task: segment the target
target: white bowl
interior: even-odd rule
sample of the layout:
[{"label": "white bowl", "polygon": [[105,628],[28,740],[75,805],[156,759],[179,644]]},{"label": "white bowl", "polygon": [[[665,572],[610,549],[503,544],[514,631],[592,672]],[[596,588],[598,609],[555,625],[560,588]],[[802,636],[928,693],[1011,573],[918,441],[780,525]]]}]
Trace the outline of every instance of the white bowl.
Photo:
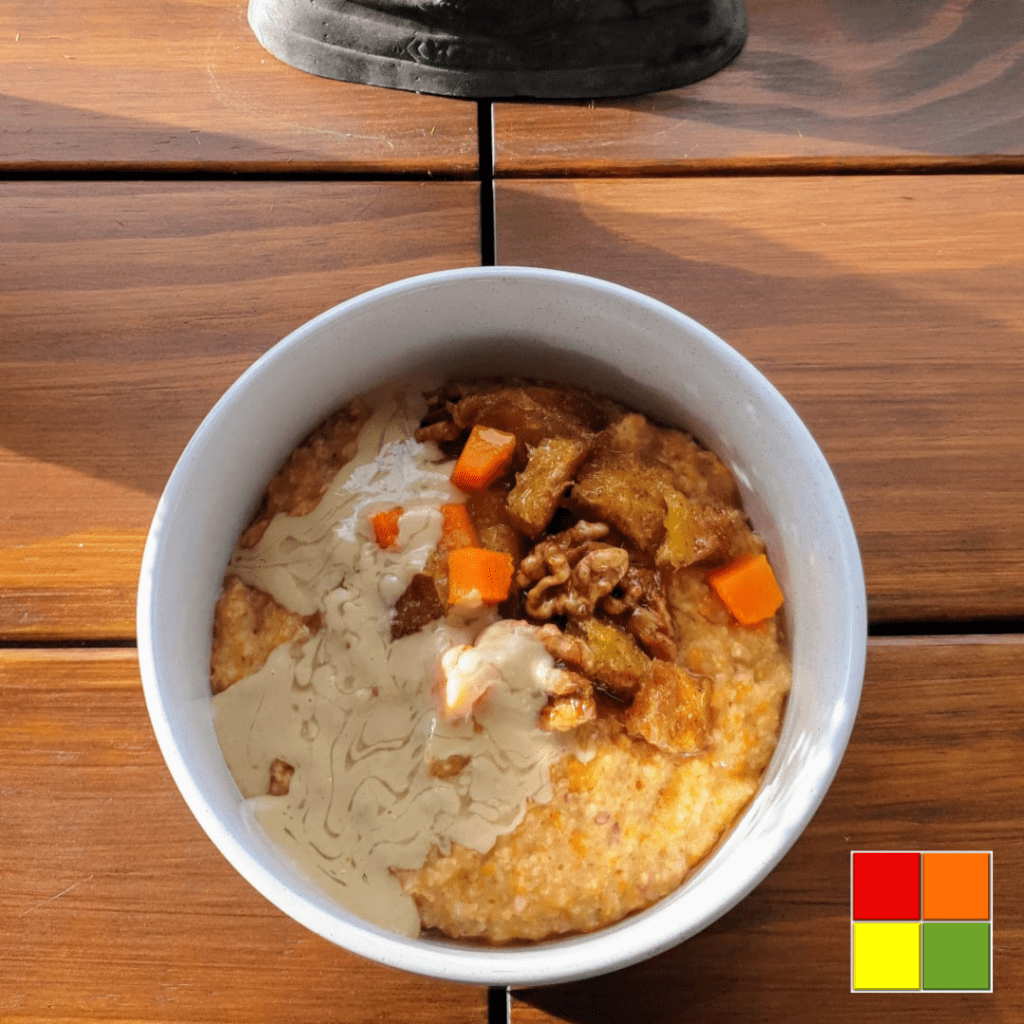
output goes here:
[{"label": "white bowl", "polygon": [[[490,985],[538,985],[594,976],[648,958],[699,932],[747,895],[778,863],[814,815],[842,759],[858,708],[866,649],[866,600],[857,543],[843,498],[823,455],[793,410],[759,372],[715,335],[680,313],[634,291],[595,279],[541,269],[499,267],[449,271],[403,280],[344,302],[297,329],[257,361],[223,396],[197,430],[166,485],[145,548],[138,599],[138,648],[146,701],[161,751],[184,798],[211,839],[240,873],[280,910],[333,943],[384,964],[443,979]],[[342,402],[378,383],[426,368],[452,375],[499,373],[585,383],[667,423],[688,429],[723,458],[739,482],[748,514],[767,544],[784,592],[794,679],[778,746],[755,798],[726,837],[675,893],[648,909],[598,933],[516,948],[491,948],[405,937],[366,924],[324,895],[243,813],[243,799],[225,764],[212,725],[209,664],[213,610],[226,563],[269,478],[300,438]]]}]

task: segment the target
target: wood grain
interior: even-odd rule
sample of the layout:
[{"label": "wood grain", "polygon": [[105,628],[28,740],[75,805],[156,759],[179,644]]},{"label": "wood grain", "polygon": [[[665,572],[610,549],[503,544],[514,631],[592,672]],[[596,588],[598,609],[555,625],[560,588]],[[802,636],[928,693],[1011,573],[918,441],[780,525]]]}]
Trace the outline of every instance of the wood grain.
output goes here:
[{"label": "wood grain", "polygon": [[[592,981],[514,993],[513,1024],[549,1022],[717,1022],[807,1020],[880,1024],[895,1020],[950,1024],[1015,1021],[1024,993],[1020,964],[1024,949],[1024,856],[1019,778],[1024,741],[1018,722],[1024,687],[1019,667],[1024,653],[1024,637],[981,639],[876,641],[871,643],[860,713],[844,761],[819,812],[781,864],[748,898],[697,937],[648,962]],[[991,850],[993,855],[993,992],[989,994],[852,994],[850,975],[850,852],[872,850]]]},{"label": "wood grain", "polygon": [[496,173],[505,176],[716,174],[772,170],[976,166],[1000,155],[1012,167],[1024,165],[1024,36],[1024,4],[1019,0],[921,0],[907,4],[881,0],[746,0],[751,31],[745,48],[730,66],[708,79],[685,88],[635,98],[555,103],[498,103],[494,109]]},{"label": "wood grain", "polygon": [[1024,225],[1024,178],[994,175],[977,177],[839,177],[763,179],[499,182],[496,190],[498,262],[553,267],[610,279],[660,298],[708,326],[753,361],[786,396],[817,438],[840,481],[857,530],[865,564],[871,618],[876,622],[1024,617],[1024,565],[1019,554],[1024,505],[1024,266],[1018,256]]},{"label": "wood grain", "polygon": [[484,1023],[487,997],[483,989],[436,982],[381,966],[339,949],[293,922],[252,889],[219,854],[182,801],[162,760],[147,719],[134,651],[0,652],[0,714],[5,726],[0,752],[0,812],[4,836],[0,849],[0,977],[0,1018],[7,1024],[43,1021],[225,1022],[282,1021],[364,1022],[370,1020],[437,1021],[437,1007],[444,1007],[444,1020]]},{"label": "wood grain", "polygon": [[191,183],[0,182],[0,331],[0,638],[105,639],[134,637],[135,590],[143,542],[158,496],[187,440],[220,395],[251,362],[304,320],[364,290],[410,275],[479,263],[479,187],[473,183],[266,182]]},{"label": "wood grain", "polygon": [[4,70],[0,97],[0,170],[11,171],[269,171],[289,173],[404,174],[473,177],[478,169],[477,104],[320,79],[279,62],[259,45],[246,22],[246,0],[79,0],[75,4],[9,0],[0,9],[0,66]]},{"label": "wood grain", "polygon": [[[516,993],[513,1021],[627,1021],[798,1020],[810,1002],[819,1019],[882,1022],[898,1012],[929,1021],[1010,1021],[1024,993],[1018,965],[1024,950],[1024,849],[1020,842],[1019,766],[1024,750],[1018,711],[1024,696],[1024,637],[872,641],[860,713],[842,766],[817,816],[781,864],[750,897],[699,936],[647,963],[594,981]],[[148,725],[133,651],[0,651],[0,716],[5,723],[0,762],[4,843],[0,845],[0,929],[0,974],[19,981],[0,987],[0,1019],[15,1024],[41,1020],[227,1021],[234,1020],[439,1020],[484,1020],[482,992],[426,981],[367,963],[326,944],[274,910],[230,868],[192,818],[173,785]],[[994,856],[994,992],[991,996],[897,997],[849,995],[849,853],[855,849],[986,849]]]}]

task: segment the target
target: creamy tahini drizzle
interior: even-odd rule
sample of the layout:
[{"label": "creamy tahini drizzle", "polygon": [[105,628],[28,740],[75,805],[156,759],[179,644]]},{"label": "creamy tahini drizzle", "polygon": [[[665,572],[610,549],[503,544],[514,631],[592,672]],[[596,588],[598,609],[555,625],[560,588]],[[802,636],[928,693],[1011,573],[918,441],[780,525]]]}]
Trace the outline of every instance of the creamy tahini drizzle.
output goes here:
[{"label": "creamy tahini drizzle", "polygon": [[[537,713],[545,702],[544,679],[554,663],[527,623],[499,621],[487,610],[468,620],[453,615],[397,642],[390,639],[391,608],[442,536],[439,505],[465,499],[449,480],[451,469],[436,446],[411,439],[426,404],[412,388],[376,398],[375,411],[360,433],[357,456],[339,472],[315,511],[300,517],[276,516],[256,548],[235,551],[230,567],[244,582],[261,588],[301,615],[323,612],[324,628],[303,644],[282,644],[261,670],[214,697],[215,726],[228,766],[262,827],[346,907],[371,922],[413,936],[421,929],[416,909],[390,869],[420,867],[434,844],[447,853],[453,841],[483,853],[520,823],[529,800],[550,801],[549,765],[566,746],[562,736],[537,729]],[[470,652],[453,652],[448,660],[497,680],[467,718],[447,722],[438,715],[433,690],[441,680],[441,656],[455,646],[476,644]],[[382,550],[374,540],[368,516],[397,504],[403,507],[397,547]],[[267,796],[270,764],[279,757],[295,767],[287,796]],[[442,781],[430,773],[430,764],[453,756],[471,759],[456,777]]]}]

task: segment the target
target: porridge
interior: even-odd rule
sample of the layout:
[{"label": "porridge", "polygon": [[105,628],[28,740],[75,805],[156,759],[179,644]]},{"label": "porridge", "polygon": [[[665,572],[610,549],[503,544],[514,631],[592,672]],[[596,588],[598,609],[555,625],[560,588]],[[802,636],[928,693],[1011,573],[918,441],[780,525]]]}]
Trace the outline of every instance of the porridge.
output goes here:
[{"label": "porridge", "polygon": [[791,675],[780,622],[782,595],[725,464],[690,437],[577,387],[491,380],[384,389],[349,403],[299,445],[269,484],[261,507],[233,553],[215,613],[211,670],[215,725],[225,758],[255,820],[346,908],[377,925],[413,936],[423,932],[502,943],[593,931],[650,905],[676,888],[718,841],[754,794],[777,741]]}]

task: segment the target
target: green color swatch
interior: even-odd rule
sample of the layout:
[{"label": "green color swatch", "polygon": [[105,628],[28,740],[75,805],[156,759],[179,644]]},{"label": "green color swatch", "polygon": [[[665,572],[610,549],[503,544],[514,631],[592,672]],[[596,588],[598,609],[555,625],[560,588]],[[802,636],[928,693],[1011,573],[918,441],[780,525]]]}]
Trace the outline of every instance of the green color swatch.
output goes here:
[{"label": "green color swatch", "polygon": [[990,922],[924,922],[922,935],[923,985],[924,990],[988,990],[991,985],[990,940]]}]

